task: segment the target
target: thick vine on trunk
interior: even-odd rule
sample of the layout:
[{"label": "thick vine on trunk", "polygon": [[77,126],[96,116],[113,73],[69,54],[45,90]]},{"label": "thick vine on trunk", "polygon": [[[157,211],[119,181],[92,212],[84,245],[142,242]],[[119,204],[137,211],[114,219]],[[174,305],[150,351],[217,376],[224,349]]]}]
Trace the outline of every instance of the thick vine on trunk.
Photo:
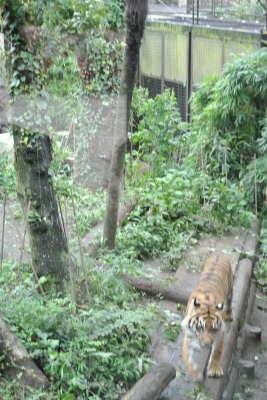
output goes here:
[{"label": "thick vine on trunk", "polygon": [[139,51],[145,27],[145,23],[148,10],[148,0],[126,0],[126,46],[124,63],[122,73],[122,78],[118,105],[111,165],[110,177],[108,189],[108,200],[104,225],[103,239],[106,246],[111,249],[115,248],[115,243],[117,224],[120,194],[124,168],[127,143],[127,134],[130,115],[130,109],[138,62]]}]

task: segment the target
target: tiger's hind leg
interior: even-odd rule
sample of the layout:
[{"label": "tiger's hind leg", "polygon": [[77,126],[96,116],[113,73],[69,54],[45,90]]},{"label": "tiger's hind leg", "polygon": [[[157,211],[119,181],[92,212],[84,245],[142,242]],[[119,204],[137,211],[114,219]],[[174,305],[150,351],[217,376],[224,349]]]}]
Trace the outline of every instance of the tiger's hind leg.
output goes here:
[{"label": "tiger's hind leg", "polygon": [[218,377],[223,376],[223,370],[221,364],[221,357],[224,341],[224,332],[223,331],[219,332],[218,332],[216,336],[213,344],[211,353],[208,364],[207,373],[208,377]]},{"label": "tiger's hind leg", "polygon": [[186,332],[185,332],[183,344],[183,357],[184,363],[193,381],[197,382],[201,382],[203,379],[203,375],[202,373],[193,359],[194,351],[199,349],[199,346],[195,338],[190,336],[190,333]]}]

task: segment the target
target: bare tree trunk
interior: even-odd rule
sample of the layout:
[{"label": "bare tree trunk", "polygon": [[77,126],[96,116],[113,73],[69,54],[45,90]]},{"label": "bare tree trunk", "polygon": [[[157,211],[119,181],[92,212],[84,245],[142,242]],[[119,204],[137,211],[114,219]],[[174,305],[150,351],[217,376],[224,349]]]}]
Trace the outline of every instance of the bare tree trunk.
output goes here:
[{"label": "bare tree trunk", "polygon": [[[17,179],[17,192],[23,211],[25,219],[28,218],[28,226],[29,238],[32,254],[32,260],[38,276],[42,276],[53,275],[59,283],[66,272],[65,268],[67,252],[67,244],[59,213],[58,207],[49,172],[50,163],[52,159],[51,148],[51,143],[48,135],[43,134],[38,138],[29,146],[22,143],[21,128],[13,128],[15,151],[15,167]],[[27,209],[30,201],[30,212],[27,216]]]},{"label": "bare tree trunk", "polygon": [[103,237],[105,245],[111,249],[115,248],[115,244],[119,203],[121,187],[125,162],[125,158],[127,143],[127,135],[132,97],[138,63],[139,50],[145,27],[145,23],[148,10],[148,0],[126,0],[126,46],[124,63],[122,73],[122,79],[118,105],[112,158],[109,184],[108,189],[108,199],[104,227]]}]

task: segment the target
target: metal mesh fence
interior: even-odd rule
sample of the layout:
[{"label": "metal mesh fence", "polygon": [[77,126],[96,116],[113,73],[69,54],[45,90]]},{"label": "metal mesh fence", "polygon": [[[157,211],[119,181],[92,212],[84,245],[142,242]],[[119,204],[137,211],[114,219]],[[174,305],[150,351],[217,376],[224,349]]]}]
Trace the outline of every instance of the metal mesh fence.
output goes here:
[{"label": "metal mesh fence", "polygon": [[141,86],[148,88],[151,97],[163,92],[165,88],[173,88],[177,99],[177,104],[183,120],[189,120],[190,114],[188,102],[193,89],[207,77],[216,74],[220,74],[224,64],[230,61],[233,54],[237,55],[246,52],[253,52],[258,50],[261,45],[261,36],[260,32],[245,30],[228,29],[228,24],[224,29],[217,27],[194,25],[188,25],[179,20],[175,22],[150,22],[145,34],[145,39],[141,47],[140,58],[140,66],[139,70]]},{"label": "metal mesh fence", "polygon": [[201,83],[205,78],[214,74],[219,74],[223,65],[222,58],[223,53],[222,48],[223,45],[221,40],[211,38],[207,39],[206,37],[193,36],[192,45],[192,81],[193,85]]}]

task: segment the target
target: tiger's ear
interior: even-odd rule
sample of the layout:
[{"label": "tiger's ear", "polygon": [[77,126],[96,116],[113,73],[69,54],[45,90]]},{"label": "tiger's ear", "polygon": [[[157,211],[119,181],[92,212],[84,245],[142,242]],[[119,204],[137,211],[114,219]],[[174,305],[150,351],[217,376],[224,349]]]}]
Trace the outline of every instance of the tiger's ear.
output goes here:
[{"label": "tiger's ear", "polygon": [[198,302],[197,298],[194,298],[194,306],[199,307],[200,305],[199,300]]},{"label": "tiger's ear", "polygon": [[218,305],[217,303],[216,309],[221,310],[223,309],[224,305],[224,303],[219,303]]}]

